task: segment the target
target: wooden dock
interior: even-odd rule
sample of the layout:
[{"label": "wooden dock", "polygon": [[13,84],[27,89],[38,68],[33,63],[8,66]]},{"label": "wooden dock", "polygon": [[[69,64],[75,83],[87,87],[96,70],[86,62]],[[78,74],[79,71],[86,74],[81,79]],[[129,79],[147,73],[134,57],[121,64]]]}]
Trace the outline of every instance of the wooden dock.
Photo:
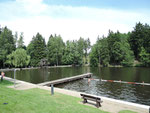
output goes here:
[{"label": "wooden dock", "polygon": [[79,75],[66,78],[64,78],[56,80],[46,82],[38,84],[38,85],[43,86],[50,86],[52,83],[54,85],[68,82],[77,80],[85,78],[90,78],[92,75],[92,73],[87,73],[85,74]]}]

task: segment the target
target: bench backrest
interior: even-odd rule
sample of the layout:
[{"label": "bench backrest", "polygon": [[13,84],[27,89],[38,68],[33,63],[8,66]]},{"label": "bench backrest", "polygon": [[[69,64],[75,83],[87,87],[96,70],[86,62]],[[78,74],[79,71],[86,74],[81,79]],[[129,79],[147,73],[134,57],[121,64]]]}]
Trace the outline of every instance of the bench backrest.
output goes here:
[{"label": "bench backrest", "polygon": [[92,96],[92,95],[80,94],[83,98],[90,98],[88,99],[92,98],[91,99],[101,100],[101,98],[99,97]]}]

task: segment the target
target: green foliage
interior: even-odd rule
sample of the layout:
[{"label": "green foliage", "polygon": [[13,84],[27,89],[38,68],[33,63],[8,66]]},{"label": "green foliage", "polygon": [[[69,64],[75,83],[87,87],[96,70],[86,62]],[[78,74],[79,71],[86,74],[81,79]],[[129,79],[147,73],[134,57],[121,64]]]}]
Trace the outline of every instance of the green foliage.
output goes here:
[{"label": "green foliage", "polygon": [[23,33],[24,32],[21,32],[20,37],[17,41],[17,48],[22,48],[26,49],[25,44],[24,46],[23,36],[24,38]]},{"label": "green foliage", "polygon": [[96,45],[97,47],[96,43],[92,48],[90,55],[90,66],[93,67],[97,67],[98,65],[98,58],[97,49]]},{"label": "green foliage", "polygon": [[150,37],[149,39],[150,35],[150,26],[146,24],[144,26],[143,24],[139,22],[140,23],[137,23],[135,27],[134,28],[134,29],[131,34],[129,40],[129,42],[131,46],[131,48],[133,51],[136,59],[139,60],[139,56],[141,49],[141,47],[145,47],[143,48],[150,53]]},{"label": "green foliage", "polygon": [[85,43],[84,39],[80,37],[80,38],[77,43],[78,43],[78,51],[79,53],[82,57],[83,59],[84,53],[84,43]]},{"label": "green foliage", "polygon": [[12,52],[11,54],[7,56],[8,59],[6,63],[13,66],[17,67],[21,67],[19,68],[24,67],[28,66],[28,65],[30,61],[30,56],[27,55],[26,50],[25,50],[21,48],[17,49],[17,50]]},{"label": "green foliage", "polygon": [[0,67],[5,67],[6,57],[6,56],[16,49],[15,47],[15,43],[12,33],[13,32],[6,27],[5,27],[1,29],[0,38]]},{"label": "green foliage", "polygon": [[65,45],[61,37],[62,36],[56,36],[56,34],[53,38],[52,34],[49,38],[48,45],[47,43],[47,48],[48,54],[47,52],[48,60],[49,61],[51,65],[58,65],[62,64],[62,58],[64,50]]},{"label": "green foliage", "polygon": [[79,50],[79,45],[77,41],[67,41],[65,48],[64,54],[62,59],[63,63],[63,64],[76,65],[82,65],[82,61],[83,55],[82,57],[83,54],[81,52],[82,49]]},{"label": "green foliage", "polygon": [[4,79],[2,82],[0,80],[0,85],[3,86],[8,86],[13,85],[13,83]]},{"label": "green foliage", "polygon": [[15,32],[14,39],[15,46],[17,49],[17,44],[18,36],[18,32]]},{"label": "green foliage", "polygon": [[109,52],[110,56],[110,64],[116,64],[126,66],[131,66],[133,63],[134,59],[133,52],[132,52],[129,44],[128,41],[129,34],[122,34],[118,32],[116,33],[110,32],[109,36],[108,37],[108,41],[110,53]]},{"label": "green foliage", "polygon": [[28,46],[27,49],[27,53],[31,56],[31,60],[30,65],[33,66],[39,66],[40,64],[41,59],[47,58],[46,57],[46,47],[45,40],[42,36],[42,34],[41,36],[38,32],[36,36],[32,38],[32,40]]},{"label": "green foliage", "polygon": [[[78,48],[79,54],[80,54],[82,58],[82,62],[84,62],[84,64],[85,64],[89,63],[87,62],[88,50],[89,50],[91,45],[90,46],[90,42],[89,38],[85,40],[84,39],[80,37],[80,38],[77,43],[78,43]],[[83,57],[84,59],[85,57],[85,61],[83,61]]]},{"label": "green foliage", "polygon": [[97,50],[98,48],[97,52],[98,50],[99,62],[104,66],[108,66],[109,64],[110,59],[108,45],[107,39],[103,37],[104,38],[100,40],[100,38],[97,42]]},{"label": "green foliage", "polygon": [[134,58],[133,50],[132,52],[130,46],[128,42],[123,42],[121,46],[123,53],[123,58],[121,62],[121,65],[126,66],[133,66]]},{"label": "green foliage", "polygon": [[88,56],[88,52],[91,47],[90,40],[89,38],[85,40],[84,43],[84,50],[83,48],[84,52],[85,62],[86,65],[88,62],[87,58]]},{"label": "green foliage", "polygon": [[141,50],[140,55],[139,53],[141,64],[142,62],[142,66],[150,66],[150,54],[146,52],[146,51],[142,46]]},{"label": "green foliage", "polygon": [[[134,59],[141,62],[142,66],[150,66],[150,60],[149,62],[150,56],[150,26],[146,24],[144,25],[140,22],[135,25],[135,26],[133,31],[126,34],[121,33],[118,31],[115,33],[111,31],[109,31],[109,33],[107,37],[103,37],[98,39],[96,43],[92,48],[90,52],[90,60],[91,66],[98,66],[99,64],[104,66],[108,66],[109,64],[113,65],[132,66],[134,61]],[[46,48],[45,40],[38,32],[37,35],[33,37],[31,42],[30,43],[27,48],[27,52],[31,57],[31,61],[29,65],[34,66],[39,66],[40,64],[47,65],[48,62],[51,65],[63,65],[61,64],[69,65],[67,64],[74,65],[78,65],[87,64],[88,62],[87,58],[88,58],[90,47],[91,49],[90,41],[89,39],[85,39],[81,37],[78,41],[68,41],[64,44],[62,37],[57,35],[53,36],[51,35],[49,39]],[[7,56],[13,52],[11,51],[15,51],[16,47],[18,48],[22,48],[26,49],[23,39],[23,34],[22,32],[18,40],[18,36],[17,31],[13,37],[12,32],[11,30],[10,30],[6,27],[3,28],[0,28],[0,68],[9,67],[11,63],[6,62]]]},{"label": "green foliage", "polygon": [[90,57],[91,60],[90,60],[93,66],[97,66],[98,64],[99,63],[104,66],[108,66],[110,64],[116,65],[131,66],[133,65],[134,58],[133,53],[130,48],[130,46],[128,42],[128,34],[122,34],[118,32],[116,33],[114,33],[110,31],[108,37],[104,38],[106,37],[104,37],[100,39],[99,37],[95,45],[92,49]]},{"label": "green foliage", "polygon": [[73,47],[73,46],[72,42],[68,41],[67,40],[64,50],[64,54],[62,58],[63,65],[64,64],[68,64],[69,65],[73,64],[73,53],[71,52]]}]

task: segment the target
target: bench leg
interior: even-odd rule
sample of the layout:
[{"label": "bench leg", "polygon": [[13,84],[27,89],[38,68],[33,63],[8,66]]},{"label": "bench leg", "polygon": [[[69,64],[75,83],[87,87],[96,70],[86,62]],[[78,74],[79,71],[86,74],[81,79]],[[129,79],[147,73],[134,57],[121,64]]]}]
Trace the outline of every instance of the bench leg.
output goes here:
[{"label": "bench leg", "polygon": [[85,99],[84,98],[83,103],[87,103],[87,99]]},{"label": "bench leg", "polygon": [[101,106],[100,102],[96,102],[96,106],[97,108],[101,107]]}]

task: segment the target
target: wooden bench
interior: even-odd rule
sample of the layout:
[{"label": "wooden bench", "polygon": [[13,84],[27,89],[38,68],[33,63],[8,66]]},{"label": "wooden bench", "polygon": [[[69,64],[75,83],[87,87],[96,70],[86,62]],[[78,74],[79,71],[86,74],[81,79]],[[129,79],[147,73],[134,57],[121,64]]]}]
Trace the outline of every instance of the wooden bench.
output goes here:
[{"label": "wooden bench", "polygon": [[87,103],[87,99],[88,100],[96,102],[96,106],[97,108],[101,107],[101,104],[102,102],[100,97],[90,95],[84,94],[80,94],[83,99],[83,103]]}]

